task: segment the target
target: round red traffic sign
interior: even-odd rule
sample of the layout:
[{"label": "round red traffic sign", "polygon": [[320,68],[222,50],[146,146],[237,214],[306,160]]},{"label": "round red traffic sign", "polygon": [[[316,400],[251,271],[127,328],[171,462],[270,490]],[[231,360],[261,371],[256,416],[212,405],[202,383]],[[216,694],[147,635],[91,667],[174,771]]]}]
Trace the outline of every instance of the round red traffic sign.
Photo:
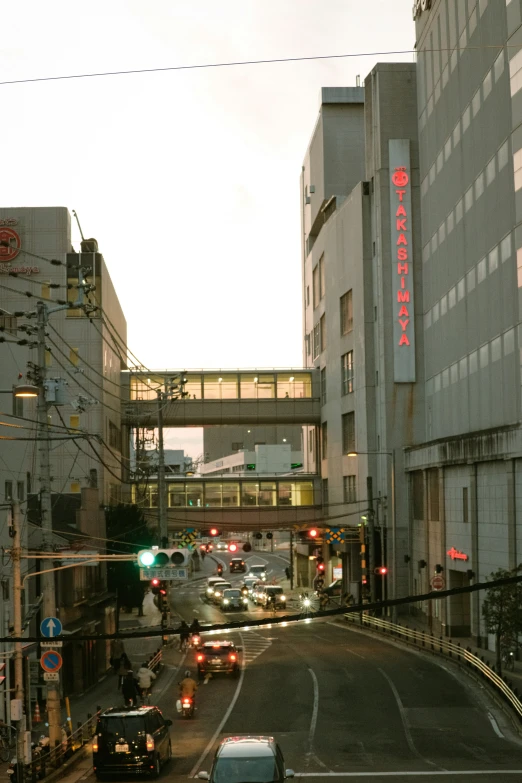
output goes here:
[{"label": "round red traffic sign", "polygon": [[57,672],[62,666],[62,659],[61,654],[53,650],[48,650],[42,654],[40,661],[42,668],[47,672]]},{"label": "round red traffic sign", "polygon": [[445,584],[444,577],[440,575],[434,575],[431,580],[431,585],[434,590],[440,590],[444,588]]}]

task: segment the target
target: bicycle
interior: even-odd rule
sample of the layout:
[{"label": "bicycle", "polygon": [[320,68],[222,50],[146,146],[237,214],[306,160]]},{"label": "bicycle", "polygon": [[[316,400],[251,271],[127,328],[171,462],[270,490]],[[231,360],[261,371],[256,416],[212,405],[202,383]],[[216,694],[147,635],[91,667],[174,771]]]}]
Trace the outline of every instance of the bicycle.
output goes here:
[{"label": "bicycle", "polygon": [[142,688],[141,698],[142,700],[142,705],[150,705],[151,689],[152,691],[151,687],[147,687],[149,688]]},{"label": "bicycle", "polygon": [[190,645],[189,638],[185,636],[181,637],[179,647],[179,652],[186,652],[189,648]]}]

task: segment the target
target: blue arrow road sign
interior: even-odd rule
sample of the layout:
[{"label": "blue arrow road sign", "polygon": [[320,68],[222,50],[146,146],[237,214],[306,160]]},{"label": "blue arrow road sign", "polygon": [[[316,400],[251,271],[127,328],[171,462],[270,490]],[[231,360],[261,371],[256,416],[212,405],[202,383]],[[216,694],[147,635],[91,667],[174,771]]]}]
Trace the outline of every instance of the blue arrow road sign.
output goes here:
[{"label": "blue arrow road sign", "polygon": [[62,632],[62,624],[58,618],[54,617],[49,617],[42,620],[40,627],[42,635],[47,638],[53,638],[60,635]]},{"label": "blue arrow road sign", "polygon": [[57,672],[61,668],[62,664],[62,659],[61,654],[55,651],[49,650],[44,653],[41,657],[40,662],[43,669],[47,672]]}]

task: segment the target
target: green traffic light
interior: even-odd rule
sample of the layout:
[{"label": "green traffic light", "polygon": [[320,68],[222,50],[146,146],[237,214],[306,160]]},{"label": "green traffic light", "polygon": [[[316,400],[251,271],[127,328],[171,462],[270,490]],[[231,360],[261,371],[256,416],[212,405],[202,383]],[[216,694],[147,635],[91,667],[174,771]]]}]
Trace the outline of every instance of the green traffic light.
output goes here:
[{"label": "green traffic light", "polygon": [[155,557],[153,553],[149,551],[144,551],[139,554],[138,558],[140,566],[148,567],[153,565],[155,561]]}]

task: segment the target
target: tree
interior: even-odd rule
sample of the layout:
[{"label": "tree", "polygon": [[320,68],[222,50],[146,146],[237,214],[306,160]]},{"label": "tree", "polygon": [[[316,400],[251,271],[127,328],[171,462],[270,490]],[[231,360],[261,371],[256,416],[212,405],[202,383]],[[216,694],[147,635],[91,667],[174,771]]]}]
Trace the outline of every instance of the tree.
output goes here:
[{"label": "tree", "polygon": [[[482,607],[482,612],[488,633],[495,634],[496,663],[498,672],[501,673],[501,656],[502,648],[506,646],[516,646],[518,637],[522,630],[522,613],[519,608],[522,597],[522,583],[513,583],[496,587],[489,588]],[[499,569],[491,574],[489,579],[496,580],[514,576],[522,571],[522,564],[512,570]]]},{"label": "tree", "polygon": [[[152,538],[141,509],[135,505],[120,504],[106,508],[107,540],[107,554],[119,554],[136,553],[141,549],[150,547]],[[108,588],[118,594],[118,606],[125,606],[131,609],[136,605],[141,613],[143,599],[144,584],[139,577],[139,568],[135,562],[118,562],[108,564]]]}]

